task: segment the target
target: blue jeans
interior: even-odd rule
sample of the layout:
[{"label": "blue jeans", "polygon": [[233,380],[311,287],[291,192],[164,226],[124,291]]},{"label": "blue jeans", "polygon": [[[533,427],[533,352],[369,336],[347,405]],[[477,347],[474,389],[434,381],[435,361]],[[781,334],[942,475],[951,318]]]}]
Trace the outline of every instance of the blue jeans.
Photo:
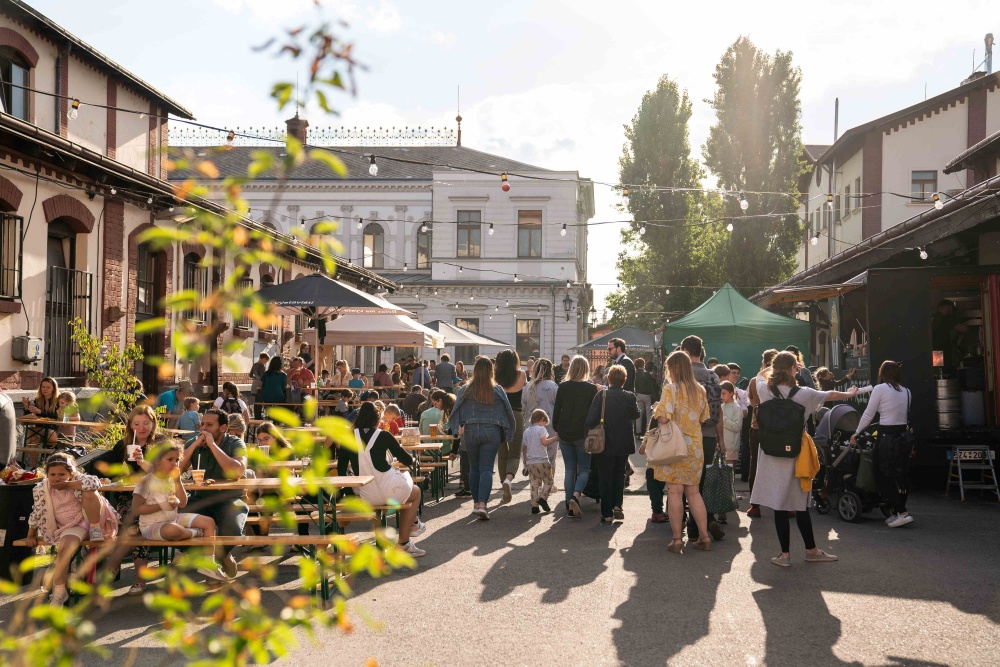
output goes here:
[{"label": "blue jeans", "polygon": [[566,494],[566,502],[568,503],[575,493],[582,493],[586,487],[589,479],[591,456],[584,450],[584,440],[564,441],[559,439],[559,447],[564,463],[565,470],[564,487]]},{"label": "blue jeans", "polygon": [[479,424],[471,423],[465,425],[462,440],[468,453],[470,469],[470,490],[472,494],[473,501],[477,503],[484,503],[488,501],[492,488],[493,469],[501,443],[501,431],[499,426],[492,424]]}]

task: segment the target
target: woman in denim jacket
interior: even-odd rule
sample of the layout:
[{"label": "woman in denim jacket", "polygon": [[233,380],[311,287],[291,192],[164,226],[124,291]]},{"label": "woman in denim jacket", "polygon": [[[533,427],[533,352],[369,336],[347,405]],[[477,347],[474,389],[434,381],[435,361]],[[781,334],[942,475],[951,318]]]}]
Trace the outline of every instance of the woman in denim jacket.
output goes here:
[{"label": "woman in denim jacket", "polygon": [[501,443],[508,438],[514,426],[514,415],[503,388],[495,383],[492,362],[486,358],[481,358],[476,361],[473,372],[473,378],[453,407],[450,418],[450,427],[454,435],[456,428],[468,453],[470,464],[470,484],[474,504],[473,513],[484,520],[488,520],[487,503],[492,487],[493,469]]}]

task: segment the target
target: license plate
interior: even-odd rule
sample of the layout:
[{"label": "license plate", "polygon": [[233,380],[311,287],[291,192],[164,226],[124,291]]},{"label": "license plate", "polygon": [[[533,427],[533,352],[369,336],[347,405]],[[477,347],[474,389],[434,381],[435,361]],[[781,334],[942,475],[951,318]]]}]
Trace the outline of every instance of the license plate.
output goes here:
[{"label": "license plate", "polygon": [[[982,460],[984,458],[983,454],[983,450],[959,450],[959,459],[965,461],[967,460],[974,461]],[[996,460],[996,452],[989,450],[991,460]]]}]

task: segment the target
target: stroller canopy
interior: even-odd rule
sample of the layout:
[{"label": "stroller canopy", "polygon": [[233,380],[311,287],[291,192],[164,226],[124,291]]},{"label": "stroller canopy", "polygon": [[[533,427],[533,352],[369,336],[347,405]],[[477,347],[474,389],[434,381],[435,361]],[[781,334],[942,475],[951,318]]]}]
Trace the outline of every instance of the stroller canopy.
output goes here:
[{"label": "stroller canopy", "polygon": [[860,415],[852,406],[845,404],[839,404],[825,412],[817,428],[814,439],[817,445],[824,445],[832,441],[834,430],[852,434],[856,429],[860,421]]}]

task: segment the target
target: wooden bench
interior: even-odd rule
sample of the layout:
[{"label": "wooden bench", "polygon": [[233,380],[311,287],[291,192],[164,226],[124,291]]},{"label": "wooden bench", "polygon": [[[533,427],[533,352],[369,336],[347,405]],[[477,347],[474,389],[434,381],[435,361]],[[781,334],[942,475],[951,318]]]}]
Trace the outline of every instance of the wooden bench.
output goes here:
[{"label": "wooden bench", "polygon": [[[398,528],[398,510],[411,507],[412,503],[408,502],[400,505],[373,505],[370,512],[359,512],[350,510],[344,505],[338,503],[336,515],[338,527],[341,532],[346,525],[357,522],[371,522],[374,530],[387,527],[388,516],[392,513],[397,513],[397,530]],[[267,527],[275,523],[282,524],[283,520],[279,512],[260,505],[250,505],[251,512],[257,511],[257,516],[247,516],[246,524]],[[318,523],[320,519],[319,512],[309,507],[295,506],[290,509],[292,523],[299,524]],[[324,519],[328,519],[333,515],[328,507],[324,513]]]}]

